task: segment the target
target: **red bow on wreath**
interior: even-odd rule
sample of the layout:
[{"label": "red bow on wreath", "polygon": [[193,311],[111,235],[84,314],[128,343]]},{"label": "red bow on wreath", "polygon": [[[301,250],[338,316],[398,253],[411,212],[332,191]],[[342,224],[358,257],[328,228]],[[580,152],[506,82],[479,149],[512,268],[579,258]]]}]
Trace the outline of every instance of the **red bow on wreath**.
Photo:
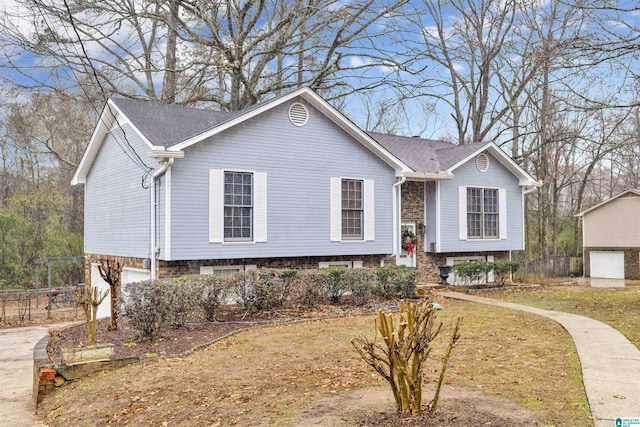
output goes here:
[{"label": "red bow on wreath", "polygon": [[405,229],[402,233],[401,239],[402,245],[402,249],[407,251],[408,255],[411,256],[415,249],[416,236],[411,230]]},{"label": "red bow on wreath", "polygon": [[407,247],[407,251],[408,255],[412,255],[413,253],[414,248],[414,244],[412,242],[408,242],[406,245]]}]

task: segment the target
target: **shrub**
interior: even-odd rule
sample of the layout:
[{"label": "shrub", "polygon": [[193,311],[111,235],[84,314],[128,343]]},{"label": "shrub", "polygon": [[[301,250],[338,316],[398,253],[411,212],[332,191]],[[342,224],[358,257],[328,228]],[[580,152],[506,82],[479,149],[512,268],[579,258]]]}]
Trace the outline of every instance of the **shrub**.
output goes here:
[{"label": "shrub", "polygon": [[323,287],[323,291],[328,297],[332,304],[339,304],[343,295],[348,291],[347,283],[342,279],[347,269],[340,267],[335,268],[324,268],[319,270],[321,274],[325,275],[325,277],[321,282],[321,286]]},{"label": "shrub", "polygon": [[253,270],[248,272],[240,273],[228,278],[228,282],[230,287],[230,290],[238,305],[243,308],[245,315],[250,314],[256,310],[257,310],[256,305],[257,297],[253,283],[255,279]]},{"label": "shrub", "polygon": [[165,303],[168,307],[166,318],[169,326],[176,329],[183,327],[187,322],[196,312],[199,305],[201,289],[198,285],[198,281],[169,281],[166,286],[164,295]]},{"label": "shrub", "polygon": [[282,306],[287,300],[291,291],[293,280],[298,272],[294,270],[277,270],[261,269],[254,273],[257,279],[253,281],[254,290],[256,295],[256,308],[259,310],[270,310]]},{"label": "shrub", "polygon": [[327,276],[325,272],[313,269],[314,270],[304,270],[299,272],[295,281],[295,286],[292,292],[293,298],[299,303],[308,307],[313,307],[319,304],[325,303],[328,299],[325,293],[326,288],[322,282],[327,280]]},{"label": "shrub", "polygon": [[122,301],[124,311],[129,320],[130,325],[145,339],[151,339],[158,335],[166,324],[170,307],[167,303],[167,299],[165,295],[168,291],[169,285],[168,281],[162,280],[144,281],[126,285],[126,291],[122,293],[123,298]]},{"label": "shrub", "polygon": [[453,265],[451,269],[462,281],[464,285],[475,285],[486,284],[487,279],[488,267],[486,262],[477,263],[473,262],[466,262]]},{"label": "shrub", "polygon": [[294,280],[297,274],[297,270],[282,270],[260,269],[243,273],[232,277],[229,282],[237,301],[244,309],[246,314],[261,310],[270,310],[282,306],[287,300],[293,286]]},{"label": "shrub", "polygon": [[516,262],[507,261],[505,262],[497,262],[491,263],[493,268],[492,269],[494,273],[494,281],[497,286],[503,286],[509,279],[511,274],[516,272],[520,265]]},{"label": "shrub", "polygon": [[412,269],[405,266],[388,266],[376,268],[375,273],[377,277],[378,281],[377,285],[373,288],[375,293],[387,299],[400,298],[411,298],[415,296],[418,273],[417,269]]},{"label": "shrub", "polygon": [[[431,343],[441,331],[442,323],[437,321],[437,315],[431,300],[418,301],[413,303],[409,300],[399,301],[399,310],[395,320],[392,312],[379,308],[375,326],[381,340],[377,336],[373,339],[362,336],[354,338],[351,342],[365,362],[371,366],[389,383],[398,412],[409,413],[414,417],[422,415],[424,409],[422,399],[423,374],[427,369],[427,361],[432,348]],[[426,412],[436,412],[440,392],[452,350],[459,338],[460,318],[459,318],[453,331],[444,357],[434,398],[426,407]]]},{"label": "shrub", "polygon": [[462,279],[464,285],[477,285],[486,284],[489,272],[493,272],[494,276],[494,283],[498,286],[503,286],[509,278],[511,273],[516,272],[519,267],[519,263],[506,261],[508,262],[481,262],[477,263],[471,262],[456,264],[452,268],[456,275]]},{"label": "shrub", "polygon": [[347,295],[349,303],[359,306],[367,304],[370,300],[373,286],[376,282],[376,277],[374,272],[371,269],[360,268],[356,269],[349,269],[343,273],[342,280],[345,284],[347,291]]},{"label": "shrub", "polygon": [[209,274],[199,276],[200,284],[199,300],[198,302],[203,311],[207,321],[212,322],[216,320],[219,308],[225,302],[228,292],[228,288],[229,286],[226,280],[219,276]]}]

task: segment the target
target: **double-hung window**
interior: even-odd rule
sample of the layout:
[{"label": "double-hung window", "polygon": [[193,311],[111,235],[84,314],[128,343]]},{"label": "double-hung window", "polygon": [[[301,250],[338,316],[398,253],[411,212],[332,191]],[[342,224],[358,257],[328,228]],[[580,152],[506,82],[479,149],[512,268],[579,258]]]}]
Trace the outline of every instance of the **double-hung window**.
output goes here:
[{"label": "double-hung window", "polygon": [[363,224],[364,216],[363,193],[363,180],[343,179],[341,188],[342,200],[342,238],[346,240],[352,239],[359,240],[363,240]]},{"label": "double-hung window", "polygon": [[375,197],[374,180],[354,178],[332,177],[330,181],[330,239],[334,242],[366,242],[375,240]]},{"label": "double-hung window", "polygon": [[224,241],[250,241],[253,237],[253,174],[248,172],[234,172],[224,171]]},{"label": "double-hung window", "polygon": [[471,239],[495,239],[499,238],[499,189],[494,189],[468,187],[466,204],[467,210],[467,237]]}]

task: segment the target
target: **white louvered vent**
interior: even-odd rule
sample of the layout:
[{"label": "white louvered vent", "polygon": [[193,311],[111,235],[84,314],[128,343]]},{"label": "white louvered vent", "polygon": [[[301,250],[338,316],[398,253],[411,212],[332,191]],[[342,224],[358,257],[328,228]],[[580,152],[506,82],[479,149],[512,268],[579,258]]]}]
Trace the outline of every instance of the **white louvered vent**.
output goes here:
[{"label": "white louvered vent", "polygon": [[476,158],[476,165],[477,169],[481,172],[485,172],[488,170],[489,166],[489,160],[488,156],[484,153],[480,153]]},{"label": "white louvered vent", "polygon": [[303,126],[307,123],[309,116],[308,110],[302,103],[296,102],[291,105],[289,109],[289,118],[292,123],[296,126]]}]

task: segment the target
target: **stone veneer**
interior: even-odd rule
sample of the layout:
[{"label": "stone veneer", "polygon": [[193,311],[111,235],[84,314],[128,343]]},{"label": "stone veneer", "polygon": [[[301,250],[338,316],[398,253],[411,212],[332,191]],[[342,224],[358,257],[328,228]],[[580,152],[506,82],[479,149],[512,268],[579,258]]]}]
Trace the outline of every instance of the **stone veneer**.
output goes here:
[{"label": "stone veneer", "polygon": [[[439,270],[438,266],[445,265],[447,257],[480,256],[493,256],[495,261],[509,261],[509,251],[479,252],[466,252],[442,253],[428,252],[425,247],[424,233],[416,232],[417,241],[416,250],[416,266],[421,274],[421,282],[436,283],[440,283]],[[402,186],[401,222],[415,222],[417,225],[425,222],[424,212],[425,200],[424,182],[406,181]]]},{"label": "stone veneer", "polygon": [[[362,261],[364,267],[379,267],[384,261],[384,265],[395,265],[395,258],[387,255],[351,255],[347,256],[315,257],[262,258],[228,259],[193,260],[171,261],[157,261],[157,278],[170,278],[193,274],[199,274],[201,266],[255,265],[259,268],[276,268],[307,269],[318,268],[320,262],[341,261]],[[108,259],[115,262],[120,262],[124,267],[143,268],[144,258],[119,257],[93,254],[85,254],[85,283],[91,283],[91,264]]]},{"label": "stone veneer", "polygon": [[594,251],[601,252],[601,251],[612,252],[610,251],[624,252],[624,267],[625,279],[632,280],[640,280],[640,248],[619,247],[584,247],[584,272],[585,276],[590,277],[590,253]]}]

